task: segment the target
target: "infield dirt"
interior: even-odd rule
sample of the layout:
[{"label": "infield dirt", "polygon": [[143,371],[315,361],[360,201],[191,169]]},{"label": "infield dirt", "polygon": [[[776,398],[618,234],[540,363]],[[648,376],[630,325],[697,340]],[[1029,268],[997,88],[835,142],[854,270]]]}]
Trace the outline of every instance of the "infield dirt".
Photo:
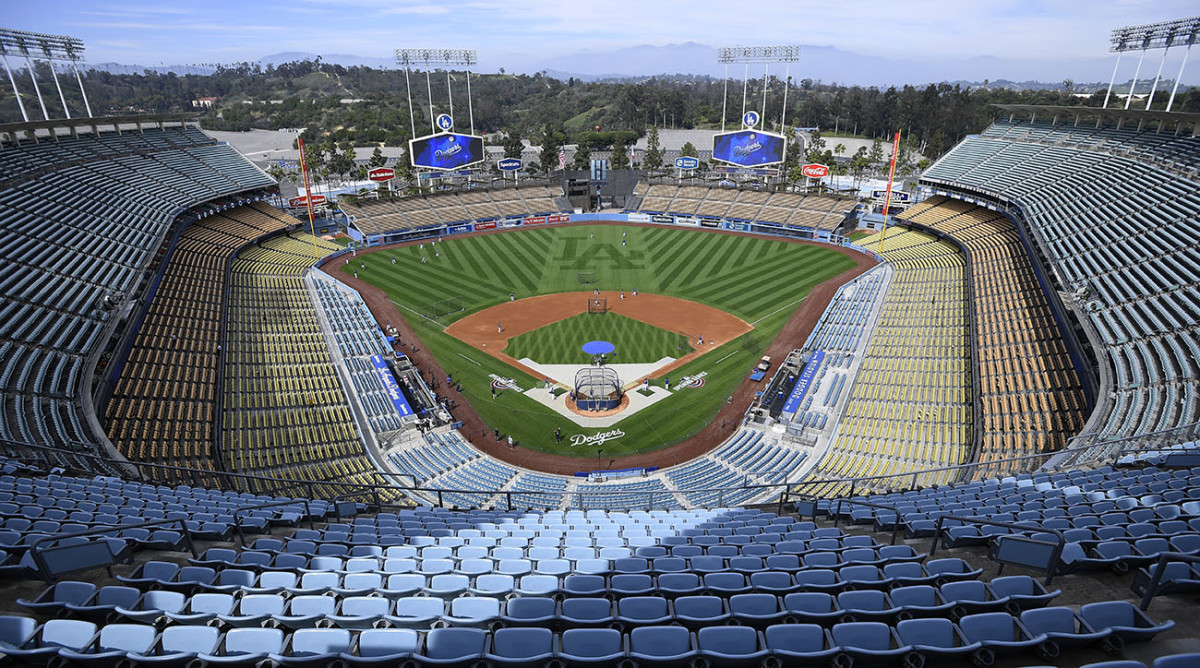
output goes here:
[{"label": "infield dirt", "polygon": [[[714,229],[713,234],[754,236],[765,239],[817,246],[838,252],[855,261],[855,266],[815,287],[797,308],[765,352],[774,359],[781,359],[807,339],[840,286],[865,273],[877,264],[872,257],[855,251],[819,243]],[[615,458],[603,463],[607,468],[628,468],[654,466],[667,467],[690,460],[716,447],[733,433],[751,404],[760,385],[746,379],[732,396],[733,401],[724,405],[712,421],[692,438],[654,452]],[[461,433],[476,447],[490,456],[514,465],[549,473],[567,475],[590,469],[589,458],[550,454],[518,447],[510,448],[506,443],[496,440],[465,397],[449,386],[438,391],[456,401],[455,418],[463,422]],[[419,340],[401,312],[383,290],[345,273],[330,269],[330,275],[359,291],[378,322],[392,322],[399,330],[404,341]],[[422,345],[417,352],[408,354],[419,367],[436,378],[445,377],[445,371]],[[612,222],[598,224],[657,227],[653,224]],[[474,233],[479,234],[513,234],[520,230],[505,230]],[[390,249],[385,246],[366,253]]]}]

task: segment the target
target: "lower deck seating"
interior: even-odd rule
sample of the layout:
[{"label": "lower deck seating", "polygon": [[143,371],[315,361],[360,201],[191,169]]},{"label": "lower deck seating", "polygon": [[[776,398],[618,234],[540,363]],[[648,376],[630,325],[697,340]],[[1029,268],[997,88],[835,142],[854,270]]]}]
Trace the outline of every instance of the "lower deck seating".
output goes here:
[{"label": "lower deck seating", "polygon": [[[971,445],[971,390],[963,258],[952,245],[915,231],[894,231],[888,234],[880,253],[895,266],[893,279],[833,444],[810,474],[811,479],[916,473],[918,484],[943,484],[952,480],[953,472],[920,473],[928,468],[961,464],[969,457]],[[841,494],[846,488],[830,483],[805,492],[831,496]],[[899,480],[875,481],[880,487],[910,485],[912,476]]]},{"label": "lower deck seating", "polygon": [[[107,434],[124,456],[133,460],[208,470],[219,469],[213,449],[212,426],[218,401],[216,396],[218,367],[221,356],[220,333],[223,302],[226,294],[225,273],[228,259],[236,249],[265,234],[277,231],[294,220],[261,203],[232,209],[204,219],[186,228],[181,235],[106,408]],[[180,480],[180,475],[168,470],[147,468],[147,473],[156,480]]]},{"label": "lower deck seating", "polygon": [[[1002,216],[981,207],[935,197],[906,211],[900,218],[932,227],[947,233],[964,245],[971,255],[972,289],[971,300],[976,318],[976,346],[979,352],[980,397],[982,404],[981,442],[977,460],[982,462],[1061,450],[1083,426],[1084,399],[1081,384],[1013,224]],[[1042,462],[1029,460],[976,469],[980,478],[1030,470]]]},{"label": "lower deck seating", "polygon": [[[318,324],[314,308],[300,274],[314,262],[314,242],[320,255],[330,253],[338,247],[305,234],[295,233],[260,243],[240,253],[234,262],[229,302],[225,355],[225,393],[220,441],[226,466],[235,472],[293,479],[371,485],[387,484],[365,452]],[[288,483],[259,483],[262,487],[282,491],[291,487]]]}]

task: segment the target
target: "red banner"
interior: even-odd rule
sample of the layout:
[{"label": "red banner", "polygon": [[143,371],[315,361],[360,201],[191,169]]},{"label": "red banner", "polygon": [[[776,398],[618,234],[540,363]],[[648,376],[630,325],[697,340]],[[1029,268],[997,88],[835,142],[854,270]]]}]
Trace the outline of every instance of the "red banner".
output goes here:
[{"label": "red banner", "polygon": [[381,182],[391,180],[395,178],[395,169],[384,167],[379,167],[369,170],[368,175],[368,179],[372,181]]},{"label": "red banner", "polygon": [[546,223],[556,223],[569,222],[570,218],[569,214],[554,214],[546,217]]},{"label": "red banner", "polygon": [[[302,207],[309,204],[309,197],[304,196],[301,196],[288,199],[289,206],[296,207]],[[311,204],[315,206],[323,204],[326,202],[326,196],[322,195],[313,195],[311,198]]]},{"label": "red banner", "polygon": [[480,222],[475,224],[475,230],[485,230],[494,229],[497,227],[497,223],[494,221],[489,222]]},{"label": "red banner", "polygon": [[828,176],[829,172],[829,167],[824,165],[816,164],[806,164],[801,169],[801,173],[806,176],[812,178],[822,178]]},{"label": "red banner", "polygon": [[532,216],[524,218],[524,225],[532,225],[543,224],[547,222],[547,216]]}]

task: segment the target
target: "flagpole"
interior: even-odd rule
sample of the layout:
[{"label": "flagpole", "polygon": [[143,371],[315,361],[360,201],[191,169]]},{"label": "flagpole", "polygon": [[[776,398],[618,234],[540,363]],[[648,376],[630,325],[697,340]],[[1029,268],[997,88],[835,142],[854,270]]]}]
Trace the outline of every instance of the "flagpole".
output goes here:
[{"label": "flagpole", "polygon": [[888,225],[887,218],[890,205],[895,169],[898,155],[901,132],[897,131],[894,137],[893,149],[889,173],[889,177],[883,212],[883,230],[880,238],[878,254],[882,257],[883,244],[886,236]]},{"label": "flagpole", "polygon": [[303,138],[297,138],[300,154],[300,163],[306,194],[305,198],[310,227],[314,256],[314,262],[319,259],[319,255],[316,243],[315,225],[312,201],[312,195],[306,163]]}]

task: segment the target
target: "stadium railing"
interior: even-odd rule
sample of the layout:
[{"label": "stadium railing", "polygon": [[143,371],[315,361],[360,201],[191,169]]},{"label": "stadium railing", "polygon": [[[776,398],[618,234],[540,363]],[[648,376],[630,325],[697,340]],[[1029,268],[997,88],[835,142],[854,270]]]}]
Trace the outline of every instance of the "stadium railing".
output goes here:
[{"label": "stadium railing", "polygon": [[[331,481],[295,479],[225,472],[201,471],[184,467],[138,462],[119,462],[137,480],[149,482],[157,479],[141,469],[168,469],[179,474],[197,476],[197,480],[221,480],[226,488],[252,492],[259,486],[268,489],[293,488],[297,498],[319,499],[327,496],[321,490],[337,490],[334,501],[355,499],[376,509],[411,507],[406,503],[395,503],[386,499],[396,492],[418,492],[436,497],[438,507],[445,507],[445,496],[459,494],[494,496],[505,499],[505,510],[530,510],[514,503],[514,499],[547,498],[550,502],[536,510],[559,505],[565,497],[575,499],[568,507],[586,508],[583,497],[589,497],[588,506],[597,507],[591,500],[597,497],[628,497],[631,493],[644,496],[646,504],[618,503],[612,509],[653,508],[655,498],[672,497],[678,493],[715,495],[713,507],[722,507],[726,499],[749,490],[759,490],[752,497],[777,489],[780,494],[771,501],[753,505],[776,506],[779,512],[794,504],[802,504],[816,510],[815,498],[823,498],[803,490],[832,483],[847,485],[849,491],[838,499],[852,499],[865,483],[870,482],[873,493],[914,489],[921,471],[856,478],[822,479],[706,489],[621,491],[592,490],[571,492],[524,490],[437,489],[406,485],[372,485]],[[961,481],[970,480],[976,470],[1001,463],[1041,460],[1042,465],[1028,469],[1044,473],[1055,472],[1078,467],[1079,460],[1091,466],[1112,465],[1124,456],[1162,451],[1165,441],[1147,444],[1134,437],[1120,441],[1128,446],[1113,448],[1115,442],[1109,441],[1089,444],[1075,450],[1103,449],[1105,456],[1092,459],[1053,461],[1060,453],[1038,453],[1001,460],[944,467],[945,471],[958,472],[950,478]],[[106,457],[40,445],[0,439],[0,454],[20,459],[36,461],[48,467],[59,466],[53,454],[65,452],[110,468],[113,462]],[[1198,422],[1187,427],[1193,440],[1200,429]]]}]

